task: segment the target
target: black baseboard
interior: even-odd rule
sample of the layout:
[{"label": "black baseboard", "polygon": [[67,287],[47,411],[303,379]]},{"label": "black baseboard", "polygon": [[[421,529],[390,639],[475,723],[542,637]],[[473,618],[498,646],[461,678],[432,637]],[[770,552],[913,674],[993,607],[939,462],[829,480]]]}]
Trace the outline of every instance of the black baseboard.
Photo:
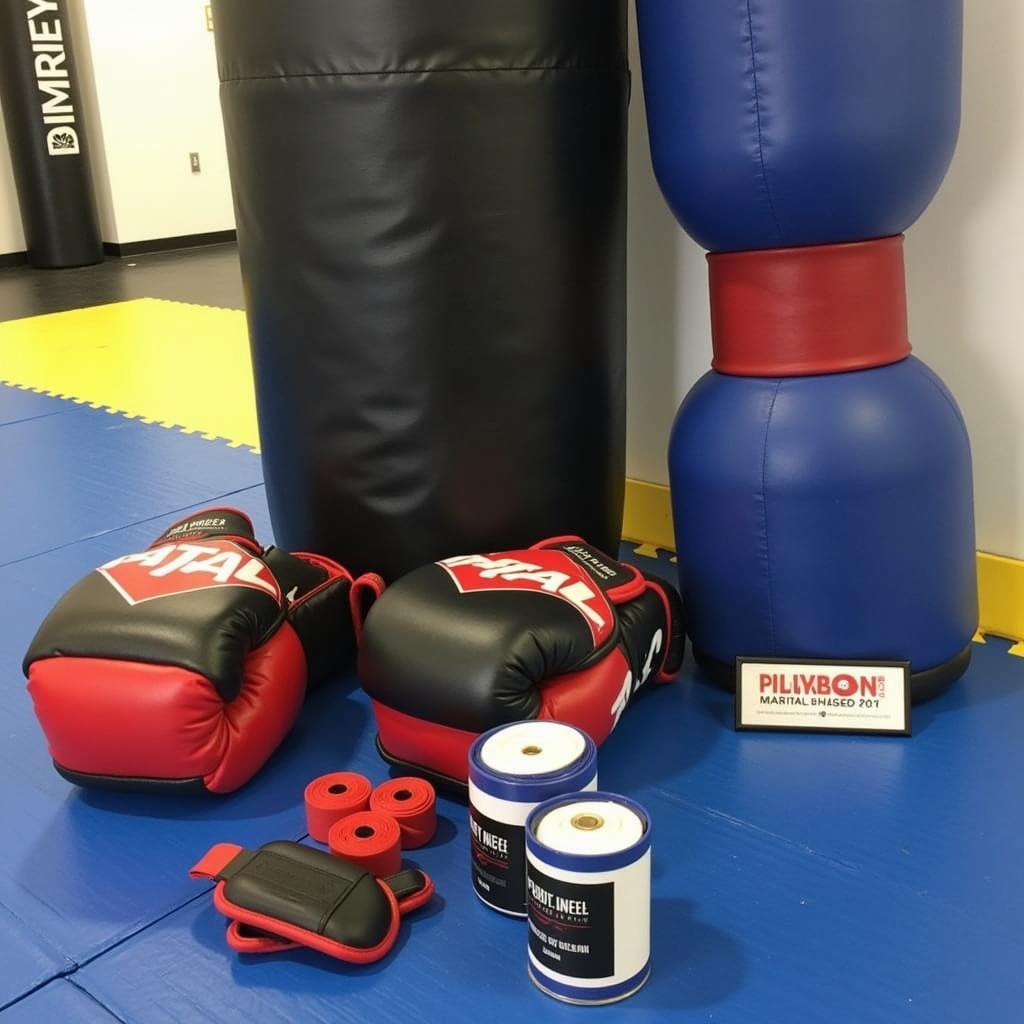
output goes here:
[{"label": "black baseboard", "polygon": [[106,255],[120,258],[195,247],[232,242],[236,240],[236,231],[228,230],[122,243],[103,242],[103,248]]},{"label": "black baseboard", "polygon": [[0,269],[24,265],[27,261],[27,252],[23,251],[16,252],[4,253],[0,254]]}]

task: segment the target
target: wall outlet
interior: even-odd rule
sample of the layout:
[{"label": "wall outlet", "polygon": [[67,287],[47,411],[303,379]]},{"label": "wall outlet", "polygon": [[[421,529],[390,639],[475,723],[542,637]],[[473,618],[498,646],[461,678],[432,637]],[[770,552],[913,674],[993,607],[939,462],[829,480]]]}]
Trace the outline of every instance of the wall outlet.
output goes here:
[{"label": "wall outlet", "polygon": [[201,172],[200,157],[198,152],[191,152],[189,155],[191,171],[194,174]]},{"label": "wall outlet", "polygon": [[212,12],[212,6],[208,4],[204,6],[205,23],[207,31],[213,32],[214,28]]}]

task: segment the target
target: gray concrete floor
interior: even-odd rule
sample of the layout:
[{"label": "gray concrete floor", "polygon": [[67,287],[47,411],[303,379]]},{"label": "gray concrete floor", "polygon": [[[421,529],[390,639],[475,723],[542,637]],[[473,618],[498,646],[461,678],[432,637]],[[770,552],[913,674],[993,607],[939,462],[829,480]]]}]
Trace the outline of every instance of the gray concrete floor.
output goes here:
[{"label": "gray concrete floor", "polygon": [[38,270],[23,266],[0,269],[0,321],[145,297],[160,298],[231,308],[244,308],[244,301],[236,243],[225,243],[202,247],[121,258],[108,257],[103,263],[88,267],[60,270]]}]

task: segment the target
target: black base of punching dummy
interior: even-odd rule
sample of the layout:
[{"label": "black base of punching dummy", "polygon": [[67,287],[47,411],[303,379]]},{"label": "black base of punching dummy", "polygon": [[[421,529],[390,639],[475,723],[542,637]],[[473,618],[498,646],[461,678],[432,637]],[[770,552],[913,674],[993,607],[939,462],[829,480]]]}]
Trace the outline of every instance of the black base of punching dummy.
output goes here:
[{"label": "black base of punching dummy", "polygon": [[[911,672],[910,688],[912,702],[917,703],[929,700],[939,695],[966,672],[972,656],[972,645],[968,644],[957,655],[940,665],[917,672]],[[703,676],[716,685],[730,692],[736,692],[736,666],[707,656],[694,646],[694,657]]]}]

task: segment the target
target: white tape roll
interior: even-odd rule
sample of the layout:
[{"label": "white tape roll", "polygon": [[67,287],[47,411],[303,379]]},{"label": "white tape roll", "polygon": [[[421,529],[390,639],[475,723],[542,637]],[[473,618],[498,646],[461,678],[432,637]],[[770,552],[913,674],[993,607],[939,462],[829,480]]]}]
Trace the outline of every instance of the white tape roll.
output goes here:
[{"label": "white tape roll", "polygon": [[592,855],[615,853],[629,848],[639,841],[644,833],[644,823],[636,813],[622,804],[610,801],[579,800],[556,808],[543,817],[537,828],[537,838],[545,845],[563,853]]},{"label": "white tape roll", "polygon": [[649,815],[637,804],[613,793],[593,792],[556,797],[535,808],[526,824],[529,971],[532,981],[547,994],[569,1003],[598,1004],[613,1002],[631,995],[645,983],[650,973],[650,904],[651,829]]},{"label": "white tape roll", "polygon": [[584,736],[576,729],[554,721],[525,721],[508,726],[488,736],[480,747],[480,760],[487,769],[507,775],[526,777],[559,772],[576,763],[585,754],[586,744]]},{"label": "white tape roll", "polygon": [[479,737],[470,751],[468,774],[472,877],[476,894],[489,907],[514,916],[526,916],[526,874],[524,828],[527,817],[534,807],[551,797],[597,788],[597,752],[591,738],[571,725],[550,721],[525,721],[498,728]]}]

